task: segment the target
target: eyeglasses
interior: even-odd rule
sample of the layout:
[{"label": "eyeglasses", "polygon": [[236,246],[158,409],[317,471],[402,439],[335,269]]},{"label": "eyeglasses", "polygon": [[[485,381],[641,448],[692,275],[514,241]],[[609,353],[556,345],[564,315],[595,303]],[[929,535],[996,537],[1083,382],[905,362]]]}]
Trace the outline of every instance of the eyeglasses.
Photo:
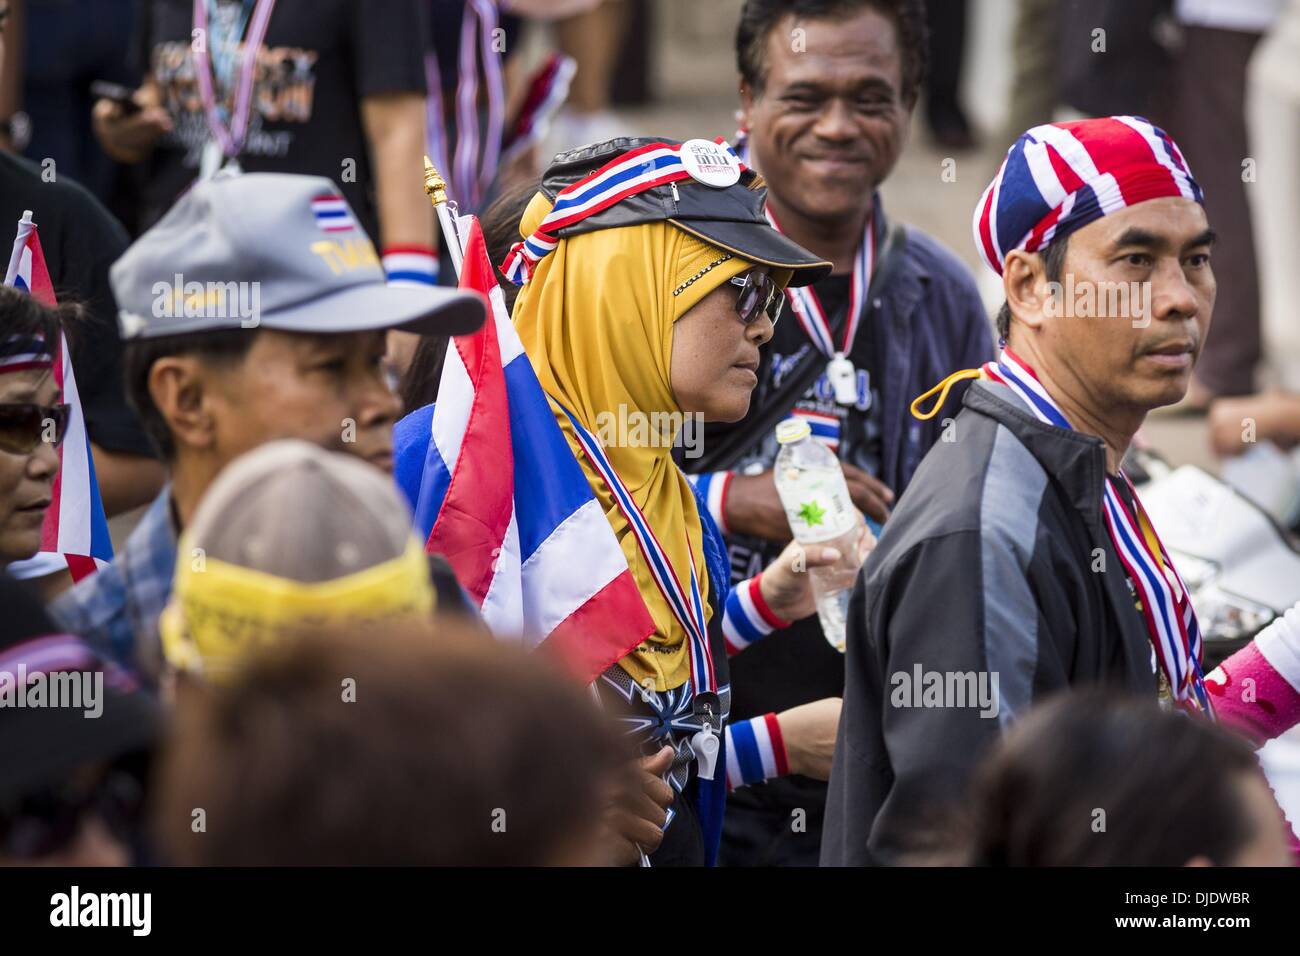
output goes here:
[{"label": "eyeglasses", "polygon": [[736,306],[736,310],[744,324],[749,325],[765,313],[774,326],[781,313],[785,300],[784,292],[766,271],[759,269],[752,269],[742,275],[731,278],[730,283],[740,288]]},{"label": "eyeglasses", "polygon": [[[29,403],[0,403],[0,450],[17,455],[28,455],[43,441],[50,441],[55,448],[62,442],[66,434],[70,407],[66,404],[47,406]],[[53,434],[48,430],[53,426]]]},{"label": "eyeglasses", "polygon": [[66,848],[76,836],[85,817],[92,814],[100,819],[114,837],[124,842],[131,840],[139,821],[144,800],[144,791],[141,773],[133,764],[123,761],[88,786],[68,782],[22,796],[13,807],[0,807],[0,854],[12,859],[33,860],[48,856]]}]

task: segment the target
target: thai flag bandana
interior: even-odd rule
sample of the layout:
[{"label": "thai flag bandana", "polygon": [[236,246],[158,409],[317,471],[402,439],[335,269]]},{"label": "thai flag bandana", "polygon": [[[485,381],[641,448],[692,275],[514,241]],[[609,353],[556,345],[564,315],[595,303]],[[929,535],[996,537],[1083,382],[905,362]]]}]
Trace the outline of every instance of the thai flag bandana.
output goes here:
[{"label": "thai flag bandana", "polygon": [[[1121,471],[1117,477],[1108,476],[1103,499],[1104,518],[1114,547],[1137,591],[1152,645],[1174,699],[1186,709],[1200,711],[1213,720],[1214,714],[1201,671],[1202,639],[1188,592],[1138,498],[1130,479]],[[1042,422],[1067,430],[1073,430],[1032,369],[1007,349],[1003,350],[1000,361],[982,366],[983,375],[1012,389]],[[1132,514],[1115,488],[1118,481],[1126,482],[1136,509]]]},{"label": "thai flag bandana", "polygon": [[53,364],[54,358],[50,347],[41,336],[0,336],[0,374],[36,369],[50,368]]},{"label": "thai flag bandana", "polygon": [[[502,273],[516,286],[528,282],[538,262],[555,250],[559,241],[558,232],[610,207],[627,197],[641,193],[657,186],[693,177],[682,157],[682,145],[652,143],[630,150],[559,192],[552,208],[531,236],[514,245],[500,267]],[[746,167],[722,137],[714,141],[735,160],[743,173]]]},{"label": "thai flag bandana", "polygon": [[1179,196],[1203,203],[1203,196],[1180,150],[1166,132],[1140,117],[1114,116],[1073,122],[1047,124],[1031,128],[1012,145],[998,172],[976,206],[973,221],[975,243],[982,259],[1000,276],[1007,253],[1017,249],[1033,252],[1102,216],[1151,199]]}]

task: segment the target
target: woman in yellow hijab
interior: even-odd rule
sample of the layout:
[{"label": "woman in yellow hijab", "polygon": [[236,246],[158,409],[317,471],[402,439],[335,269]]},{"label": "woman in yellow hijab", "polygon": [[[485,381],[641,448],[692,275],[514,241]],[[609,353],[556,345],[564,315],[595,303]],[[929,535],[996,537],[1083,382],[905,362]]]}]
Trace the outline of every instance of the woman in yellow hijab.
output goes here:
[{"label": "woman in yellow hijab", "polygon": [[[508,276],[528,276],[514,308],[515,325],[558,420],[618,538],[655,625],[654,632],[597,681],[601,693],[640,710],[634,720],[652,739],[668,738],[676,752],[670,779],[680,793],[689,783],[690,765],[728,711],[725,659],[715,613],[728,578],[717,529],[703,519],[694,490],[671,456],[685,421],[735,421],[747,414],[762,345],[770,338],[787,283],[811,283],[831,268],[771,229],[762,212],[765,189],[726,146],[705,141],[617,140],[558,156],[520,223],[521,241],[502,268]],[[694,811],[680,800],[678,811],[697,812],[703,833],[704,857],[710,861],[717,844],[711,821],[724,787],[700,753],[698,775],[704,782]],[[692,619],[715,622],[705,648],[699,648]]]}]

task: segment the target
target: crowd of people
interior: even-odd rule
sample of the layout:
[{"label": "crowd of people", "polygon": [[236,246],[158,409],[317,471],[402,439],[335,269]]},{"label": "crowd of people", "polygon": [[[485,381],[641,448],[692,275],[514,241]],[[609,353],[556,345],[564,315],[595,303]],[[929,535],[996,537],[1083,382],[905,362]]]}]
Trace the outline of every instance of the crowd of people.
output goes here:
[{"label": "crowd of people", "polygon": [[[97,193],[10,152],[0,152],[0,221],[34,210],[43,246],[17,245],[0,312],[0,864],[90,865],[833,866],[1289,865],[1298,845],[1254,751],[1300,722],[1300,605],[1223,662],[1208,660],[1192,597],[1123,466],[1147,414],[1162,407],[1207,415],[1226,454],[1241,401],[1267,402],[1277,441],[1300,441],[1295,398],[1253,393],[1260,311],[1249,217],[1230,183],[1241,157],[1146,90],[1139,104],[1101,82],[1093,116],[1054,122],[1077,79],[1063,63],[1059,96],[1015,104],[1023,121],[970,217],[978,258],[1000,281],[1004,302],[991,319],[970,269],[937,239],[885,210],[880,191],[898,165],[918,109],[944,147],[970,148],[975,134],[956,93],[966,13],[922,0],[745,0],[734,27],[739,129],[734,139],[611,136],[610,80],[632,0],[255,0],[152,0],[135,5],[131,67],[89,100],[40,100]],[[840,651],[828,637],[811,572],[844,560],[834,546],[796,542],[778,487],[778,424],[793,418],[835,454],[851,501],[858,573]],[[110,559],[35,576],[32,559],[61,550],[47,516],[71,522],[68,446],[88,447],[91,489],[109,517],[138,512]],[[512,39],[533,20],[558,20],[557,39],[578,62],[560,152],[544,163],[530,124],[559,67],[522,95]],[[424,152],[442,153],[495,271],[489,287],[455,287],[465,245],[442,230],[424,189]],[[1249,52],[1272,20],[1212,21],[1209,2],[1183,4],[1191,48],[1233,63],[1228,93],[1240,101]],[[1,0],[0,60],[42,16],[40,0]],[[1074,311],[1062,288],[1140,287],[1142,296]],[[474,510],[508,472],[533,510]],[[1040,3],[1020,3],[1017,45],[1044,31],[1064,29]],[[674,423],[666,440],[602,432],[604,417]],[[479,407],[499,409],[515,458],[481,441]],[[547,594],[578,594],[577,611],[555,622]],[[682,453],[686,420],[704,422],[696,455]],[[522,447],[546,465],[520,488]],[[1210,74],[1185,70],[1183,102]]]}]

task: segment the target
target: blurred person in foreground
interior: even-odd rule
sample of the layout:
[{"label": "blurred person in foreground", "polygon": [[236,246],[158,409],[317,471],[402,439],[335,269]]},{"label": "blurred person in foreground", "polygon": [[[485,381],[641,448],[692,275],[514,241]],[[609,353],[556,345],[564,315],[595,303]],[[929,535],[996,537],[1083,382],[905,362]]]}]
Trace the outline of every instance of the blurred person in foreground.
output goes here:
[{"label": "blurred person in foreground", "polygon": [[296,439],[266,443],[230,463],[211,484],[180,539],[172,598],[161,620],[163,654],[171,668],[219,682],[262,644],[280,642],[327,627],[359,633],[429,620],[436,609],[465,608],[465,600],[445,559],[426,555],[410,529],[409,512],[388,476],[358,460]]},{"label": "blurred person in foreground", "polygon": [[[773,479],[776,422],[790,415],[804,418],[839,458],[855,504],[878,527],[911,480],[920,459],[945,430],[942,422],[908,422],[905,407],[916,394],[953,368],[984,362],[994,354],[988,320],[969,270],[933,237],[887,217],[879,194],[903,151],[926,65],[925,12],[921,0],[747,0],[735,33],[742,122],[749,160],[765,177],[768,188],[766,211],[790,238],[835,267],[808,287],[786,291],[791,305],[761,355],[753,401],[742,421],[709,427],[701,459],[686,462],[723,532],[737,583],[776,561],[792,534]],[[734,793],[729,801],[723,861],[735,865],[813,865],[818,858],[826,793],[824,783],[796,776]],[[824,638],[818,617],[796,623],[777,639],[757,642],[735,661],[735,713],[745,719],[842,693],[845,658]],[[806,813],[807,829],[794,831],[789,824],[795,809]],[[847,371],[847,393],[835,388],[840,366]],[[797,29],[802,42],[793,50],[790,38]]]},{"label": "blurred person in foreground", "polygon": [[228,462],[263,442],[294,437],[353,455],[386,472],[392,470],[392,427],[401,411],[385,361],[385,331],[395,328],[421,332],[464,333],[480,326],[485,313],[482,296],[457,290],[387,284],[373,245],[329,179],[282,174],[222,174],[193,188],[113,266],[111,275],[125,338],[129,393],[169,470],[170,479],[111,564],[60,597],[52,607],[57,618],[104,653],[130,668],[158,664],[158,617],[167,602],[177,561],[176,541],[211,481]]},{"label": "blurred person in foreground", "polygon": [[58,446],[63,437],[69,415],[53,376],[53,354],[66,308],[49,308],[27,294],[12,287],[0,287],[0,570],[13,563],[31,558],[40,550],[44,515],[52,500],[54,480],[59,470]]},{"label": "blurred person in foreground", "polygon": [[149,759],[161,729],[158,707],[126,673],[97,657],[79,637],[61,631],[49,617],[32,586],[0,574],[0,605],[5,611],[0,627],[0,772],[0,865],[87,866],[127,866],[140,844],[142,810]]},{"label": "blurred person in foreground", "polygon": [[[430,638],[418,625],[431,621],[436,610],[439,623],[488,640],[444,557],[426,554],[411,532],[410,514],[389,477],[354,458],[299,441],[285,440],[264,444],[229,464],[213,482],[180,540],[173,597],[162,617],[161,634],[166,663],[162,683],[169,700],[183,697],[190,683],[227,683],[247,659],[266,648],[327,631],[363,635],[394,628],[410,629],[416,641]],[[611,862],[630,862],[638,858],[637,845],[655,847],[672,794],[667,784],[643,768],[630,766],[601,804],[609,822],[606,840]]]},{"label": "blurred person in foreground", "polygon": [[[181,685],[173,725],[162,760],[156,821],[161,847],[173,862],[188,865],[420,865],[477,866],[597,865],[609,862],[601,809],[625,771],[628,755],[587,694],[540,659],[450,626],[391,622],[362,633],[352,627],[341,633],[324,624],[321,631],[257,650],[224,683]],[[193,807],[207,810],[207,832],[192,831]]]},{"label": "blurred person in foreground", "polygon": [[1212,724],[1159,708],[1153,701],[1094,691],[1061,695],[1037,708],[1011,729],[977,770],[972,786],[964,863],[977,866],[1291,866],[1287,828],[1249,744]]},{"label": "blurred person in foreground", "polygon": [[[1120,116],[1034,127],[1018,139],[975,210],[976,247],[1002,279],[1007,301],[997,319],[1004,346],[999,361],[952,375],[913,404],[916,416],[936,415],[953,381],[975,378],[952,425],[952,439],[934,445],[863,569],[849,605],[844,705],[831,780],[822,864],[846,865],[893,861],[908,850],[963,789],[980,754],[1043,695],[1065,687],[1105,683],[1202,713],[1213,709],[1201,672],[1202,641],[1188,594],[1120,465],[1147,412],[1182,398],[1211,320],[1217,286],[1210,261],[1214,239],[1192,173],[1167,133],[1139,118]],[[940,394],[928,412],[919,408],[936,391]]]}]

